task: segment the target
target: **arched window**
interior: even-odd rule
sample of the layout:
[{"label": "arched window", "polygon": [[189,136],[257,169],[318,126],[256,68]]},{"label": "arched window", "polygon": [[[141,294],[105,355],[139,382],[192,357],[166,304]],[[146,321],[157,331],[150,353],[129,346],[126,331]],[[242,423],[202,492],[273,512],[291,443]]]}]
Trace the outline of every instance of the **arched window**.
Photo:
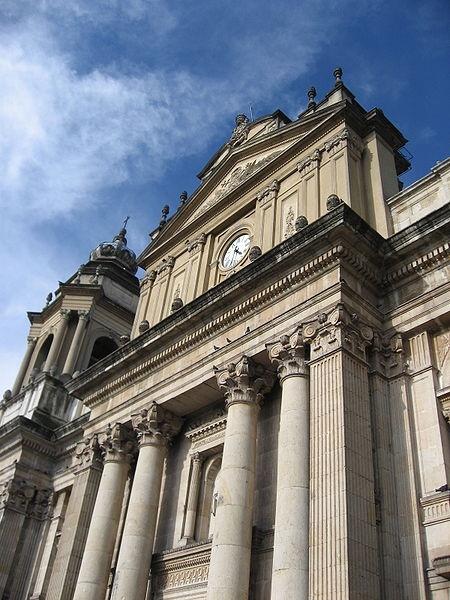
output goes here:
[{"label": "arched window", "polygon": [[111,353],[116,350],[118,346],[114,340],[105,336],[102,336],[97,339],[94,344],[88,366],[91,366]]},{"label": "arched window", "polygon": [[222,459],[222,455],[217,455],[212,457],[205,462],[203,470],[202,485],[199,507],[197,518],[197,541],[203,541],[209,539],[213,536],[216,511],[217,497],[217,490]]},{"label": "arched window", "polygon": [[50,334],[45,340],[40,349],[36,358],[33,369],[40,371],[44,370],[43,369],[53,341],[53,334]]}]

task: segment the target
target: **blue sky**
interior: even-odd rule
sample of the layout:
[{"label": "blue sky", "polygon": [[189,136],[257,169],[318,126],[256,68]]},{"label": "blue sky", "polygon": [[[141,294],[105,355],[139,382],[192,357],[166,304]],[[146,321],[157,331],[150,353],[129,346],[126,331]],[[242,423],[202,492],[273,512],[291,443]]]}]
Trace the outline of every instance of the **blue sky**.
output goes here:
[{"label": "blue sky", "polygon": [[100,241],[112,238],[126,215],[130,215],[128,243],[137,253],[144,248],[166,202],[175,210],[181,190],[192,192],[197,186],[196,174],[232,131],[234,115],[252,104],[255,117],[279,108],[294,118],[307,103],[306,90],[314,84],[320,98],[332,87],[334,66],[344,67],[344,81],[367,110],[378,105],[409,139],[408,149],[413,155],[413,169],[403,177],[406,185],[427,173],[432,166],[449,154],[448,99],[450,95],[449,58],[450,3],[446,0],[410,0],[270,1],[264,0],[172,2],[163,0],[1,0],[0,5],[0,236],[0,390],[11,386],[23,352],[28,328],[26,310],[41,310],[47,294],[86,261],[90,250]]}]

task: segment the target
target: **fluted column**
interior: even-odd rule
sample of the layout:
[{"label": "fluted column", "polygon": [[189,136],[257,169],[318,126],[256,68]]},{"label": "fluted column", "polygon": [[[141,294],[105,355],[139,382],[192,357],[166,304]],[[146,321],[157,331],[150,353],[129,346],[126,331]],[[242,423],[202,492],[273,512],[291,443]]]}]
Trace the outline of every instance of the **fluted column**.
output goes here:
[{"label": "fluted column", "polygon": [[62,372],[63,375],[71,376],[73,373],[85,332],[87,323],[89,318],[89,311],[79,310],[78,313],[78,320],[76,328],[70,347]]},{"label": "fluted column", "polygon": [[67,329],[71,311],[68,309],[61,309],[60,314],[60,320],[58,323],[56,331],[53,339],[51,345],[44,367],[43,371],[49,372],[52,367],[56,366],[57,361],[59,356],[60,349]]},{"label": "fluted column", "polygon": [[305,362],[305,355],[301,330],[297,330],[290,336],[284,335],[278,343],[268,345],[269,356],[278,369],[282,391],[278,440],[277,489],[272,576],[272,600],[279,600],[287,598],[296,598],[300,600],[308,600],[309,523],[309,370]]},{"label": "fluted column", "polygon": [[168,440],[179,431],[182,422],[171,413],[163,409],[154,402],[150,407],[132,416],[132,423],[138,435],[139,445],[139,453],[117,563],[112,595],[113,600],[140,600],[145,598],[152,557],[164,462]]},{"label": "fluted column", "polygon": [[75,455],[76,471],[75,478],[70,495],[53,566],[51,572],[46,595],[46,600],[61,600],[72,599],[79,571],[97,493],[101,477],[102,469],[101,450],[98,440],[98,436],[94,435],[85,438],[77,446]]},{"label": "fluted column", "polygon": [[192,541],[194,537],[197,512],[199,493],[200,489],[201,475],[203,460],[200,454],[197,452],[192,455],[191,460],[191,475],[189,485],[189,489],[186,509],[186,513],[183,537],[188,541]]},{"label": "fluted column", "polygon": [[219,387],[224,390],[228,412],[221,471],[218,487],[218,499],[207,589],[207,600],[244,600],[248,599],[252,535],[252,525],[256,462],[256,444],[258,409],[264,393],[269,391],[273,383],[273,374],[244,355],[237,364],[230,363],[226,368],[215,371]]},{"label": "fluted column", "polygon": [[316,322],[302,326],[304,341],[310,342],[311,412],[311,426],[310,585],[309,600],[359,600],[363,595],[366,600],[381,600],[379,574],[372,436],[368,370],[366,348],[373,340],[373,330],[342,304],[338,304],[329,314],[320,314]]},{"label": "fluted column", "polygon": [[99,438],[105,453],[104,467],[93,512],[90,526],[74,596],[74,600],[99,600],[105,598],[111,563],[119,522],[125,486],[129,469],[133,445],[124,426],[118,423],[112,427],[108,427],[106,434]]},{"label": "fluted column", "polygon": [[22,480],[17,480],[13,479],[5,483],[4,487],[0,492],[0,598],[3,598],[7,582],[13,566],[14,556],[18,545],[28,506],[34,494],[34,487]]},{"label": "fluted column", "polygon": [[28,336],[27,341],[27,348],[15,380],[12,390],[12,394],[13,396],[19,393],[23,384],[24,378],[29,366],[30,360],[37,342],[37,338]]}]

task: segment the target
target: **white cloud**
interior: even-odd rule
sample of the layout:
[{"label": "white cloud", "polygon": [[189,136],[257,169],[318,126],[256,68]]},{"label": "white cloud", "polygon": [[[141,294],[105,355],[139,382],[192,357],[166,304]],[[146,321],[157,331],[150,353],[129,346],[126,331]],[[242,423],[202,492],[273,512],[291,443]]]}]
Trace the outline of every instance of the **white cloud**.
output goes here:
[{"label": "white cloud", "polygon": [[177,19],[163,2],[136,0],[129,2],[43,0],[39,3],[21,2],[5,5],[2,10],[15,18],[0,34],[0,80],[3,86],[0,101],[0,163],[3,171],[0,180],[0,205],[7,244],[0,248],[1,279],[9,284],[0,291],[0,345],[8,347],[7,369],[0,372],[0,388],[12,384],[11,366],[22,351],[26,334],[25,309],[36,306],[55,285],[58,278],[64,278],[66,265],[58,264],[58,248],[48,240],[40,240],[37,225],[70,218],[87,206],[96,206],[106,188],[127,183],[134,174],[143,174],[148,180],[161,177],[172,159],[200,151],[210,140],[225,115],[271,95],[287,82],[295,80],[309,68],[322,42],[329,41],[330,29],[336,18],[327,20],[313,8],[302,7],[278,17],[277,23],[267,23],[266,30],[256,35],[250,31],[230,40],[228,74],[194,74],[187,70],[155,70],[132,75],[115,65],[78,73],[72,56],[67,54],[55,26],[46,20],[46,15],[64,13],[75,28],[77,18],[101,22],[120,18],[124,10],[128,19],[148,19],[154,29],[166,33],[176,26]]}]

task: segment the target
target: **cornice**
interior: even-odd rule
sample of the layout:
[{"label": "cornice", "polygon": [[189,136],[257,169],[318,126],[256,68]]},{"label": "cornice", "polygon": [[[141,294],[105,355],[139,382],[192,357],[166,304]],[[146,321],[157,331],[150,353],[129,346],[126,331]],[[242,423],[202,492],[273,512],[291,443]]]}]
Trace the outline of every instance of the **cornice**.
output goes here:
[{"label": "cornice", "polygon": [[383,278],[383,284],[386,285],[391,284],[415,274],[420,274],[424,271],[429,270],[447,258],[450,254],[450,242],[446,242],[443,244],[434,248],[421,256],[402,265],[400,268],[394,269],[386,273]]},{"label": "cornice", "polygon": [[[84,399],[87,406],[93,406],[102,401],[105,396],[148,374],[148,372],[185,352],[202,340],[209,338],[256,309],[291,291],[294,287],[315,276],[332,265],[341,261],[347,262],[373,282],[377,282],[379,277],[371,266],[351,249],[337,240],[339,230],[359,232],[375,253],[379,247],[381,237],[372,230],[346,205],[342,205],[264,254],[260,258],[159,323],[139,337],[133,340],[95,365],[68,384],[70,392]],[[233,307],[233,294],[242,296],[242,289],[254,289],[254,281],[268,280],[269,284]],[[286,270],[290,263],[298,265],[300,256],[316,255],[287,274],[274,280],[274,275],[280,271],[280,260],[286,260]],[[161,338],[177,332],[181,337],[165,346]],[[232,307],[210,320],[209,315],[217,313],[217,308],[224,306]],[[330,248],[329,235],[331,230],[337,241]],[[102,379],[110,380],[104,385],[96,387],[92,394],[88,390],[101,383]],[[324,240],[328,248],[325,252],[317,252]],[[164,347],[150,356],[151,349]],[[148,358],[144,358],[143,351],[147,354]],[[130,364],[139,360],[139,364]],[[126,370],[120,374],[119,369]],[[198,327],[193,329],[197,322]]]}]

